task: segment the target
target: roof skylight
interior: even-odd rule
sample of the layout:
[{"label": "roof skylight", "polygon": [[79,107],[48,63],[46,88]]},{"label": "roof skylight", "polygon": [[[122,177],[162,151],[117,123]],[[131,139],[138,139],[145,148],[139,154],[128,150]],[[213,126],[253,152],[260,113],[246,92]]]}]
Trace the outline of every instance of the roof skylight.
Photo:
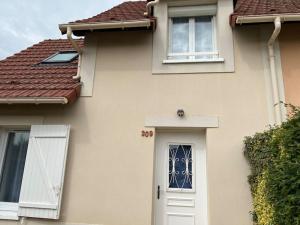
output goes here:
[{"label": "roof skylight", "polygon": [[74,51],[63,51],[65,52],[60,52],[56,53],[53,55],[42,61],[42,63],[65,63],[70,62],[75,59],[78,55],[78,53]]}]

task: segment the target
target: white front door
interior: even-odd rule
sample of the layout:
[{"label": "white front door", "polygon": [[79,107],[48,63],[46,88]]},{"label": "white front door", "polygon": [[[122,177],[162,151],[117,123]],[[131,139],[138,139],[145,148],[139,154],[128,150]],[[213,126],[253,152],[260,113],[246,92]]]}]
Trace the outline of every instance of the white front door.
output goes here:
[{"label": "white front door", "polygon": [[156,140],[155,195],[155,213],[154,217],[155,225],[207,225],[207,195],[206,172],[205,132],[199,132],[191,133],[187,132],[158,132]]}]

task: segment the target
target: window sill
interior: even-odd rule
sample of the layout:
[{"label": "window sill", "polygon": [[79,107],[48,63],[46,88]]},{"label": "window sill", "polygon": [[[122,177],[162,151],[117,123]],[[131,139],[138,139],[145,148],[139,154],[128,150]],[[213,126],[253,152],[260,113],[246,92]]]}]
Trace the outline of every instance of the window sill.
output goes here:
[{"label": "window sill", "polygon": [[213,59],[188,59],[184,60],[172,59],[163,60],[163,64],[177,64],[194,63],[218,63],[226,61],[223,59],[225,58],[217,58]]},{"label": "window sill", "polygon": [[18,209],[19,207],[17,203],[14,203],[0,202],[0,219],[3,220],[17,220],[19,219],[18,214]]}]

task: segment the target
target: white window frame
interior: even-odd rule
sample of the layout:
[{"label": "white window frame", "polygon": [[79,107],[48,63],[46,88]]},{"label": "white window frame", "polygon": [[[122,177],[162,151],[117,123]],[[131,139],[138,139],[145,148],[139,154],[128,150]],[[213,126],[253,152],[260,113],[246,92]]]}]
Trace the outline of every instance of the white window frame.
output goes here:
[{"label": "white window frame", "polygon": [[[0,178],[2,173],[3,168],[4,158],[6,152],[8,137],[9,132],[16,131],[30,131],[30,128],[28,127],[24,127],[10,128],[4,127],[0,129],[0,130],[3,135],[0,140]],[[19,220],[18,214],[19,204],[19,203],[4,202],[0,202],[0,219],[5,220]]]},{"label": "white window frame", "polygon": [[[211,52],[196,52],[195,49],[195,39],[196,41],[195,26],[196,26],[195,21],[198,16],[186,16],[189,20],[189,52],[185,53],[172,53],[172,44],[173,36],[172,38],[173,23],[173,19],[177,17],[170,17],[169,19],[168,40],[168,52],[167,59],[162,62],[165,63],[188,63],[209,62],[222,62],[225,60],[219,56],[219,54],[217,44],[217,39],[216,20],[216,16],[208,15],[208,17],[211,17],[212,27],[212,37],[213,51]],[[212,55],[213,57],[206,59],[196,59],[196,56],[203,56],[201,55],[208,56]],[[172,57],[176,57],[177,56],[188,56],[188,59],[172,59]]]},{"label": "white window frame", "polygon": [[[63,63],[67,63],[71,62],[76,58],[78,57],[78,53],[75,51],[65,50],[67,51],[59,51],[45,59],[40,63],[44,64],[48,64]],[[71,54],[69,53],[74,53],[75,55],[67,60],[60,60],[48,61],[50,60],[57,56],[57,55],[64,54]]]}]

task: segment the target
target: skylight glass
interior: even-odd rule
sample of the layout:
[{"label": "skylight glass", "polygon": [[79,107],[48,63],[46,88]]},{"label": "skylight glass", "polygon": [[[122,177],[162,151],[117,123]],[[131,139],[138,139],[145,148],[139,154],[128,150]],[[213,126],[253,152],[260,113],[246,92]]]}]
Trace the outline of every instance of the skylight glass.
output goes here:
[{"label": "skylight glass", "polygon": [[76,58],[78,55],[78,53],[76,52],[59,52],[55,54],[44,60],[43,63],[60,63],[69,62]]}]

